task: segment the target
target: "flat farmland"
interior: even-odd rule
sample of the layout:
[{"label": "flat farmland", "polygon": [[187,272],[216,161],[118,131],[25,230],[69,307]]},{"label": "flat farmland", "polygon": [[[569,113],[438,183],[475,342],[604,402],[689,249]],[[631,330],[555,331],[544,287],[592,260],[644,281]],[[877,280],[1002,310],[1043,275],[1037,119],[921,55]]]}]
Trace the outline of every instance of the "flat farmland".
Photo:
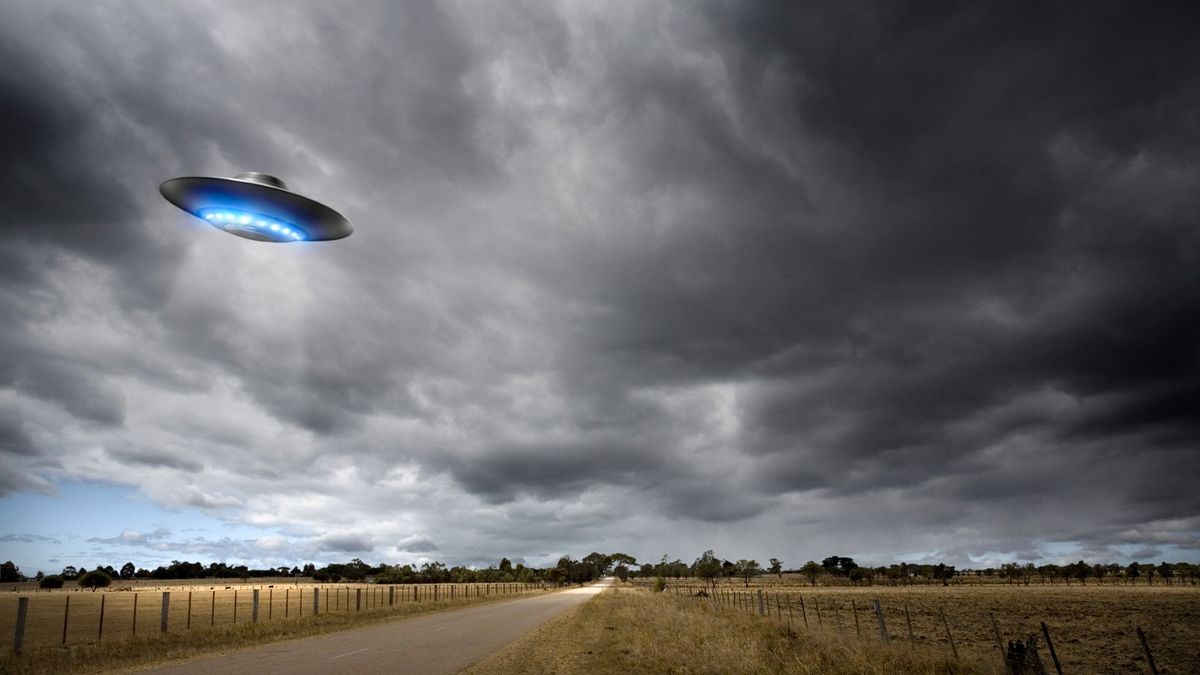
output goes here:
[{"label": "flat farmland", "polygon": [[[1001,660],[996,631],[1004,642],[1038,634],[1042,659],[1054,669],[1041,634],[1041,622],[1045,622],[1065,673],[1138,673],[1150,671],[1135,629],[1142,627],[1160,672],[1200,673],[1200,587],[1178,584],[1170,586],[1081,585],[863,586],[803,586],[771,581],[761,585],[721,584],[712,598],[702,600],[741,611],[757,613],[757,591],[762,590],[767,611],[779,622],[791,620],[793,628],[879,641],[879,628],[872,601],[879,600],[891,641],[911,642],[919,649],[951,652],[948,630],[960,655]],[[703,587],[693,580],[668,581],[667,593],[691,595]]]},{"label": "flat farmland", "polygon": [[315,600],[317,614],[345,614],[399,611],[417,604],[456,604],[541,590],[540,586],[512,583],[474,584],[424,584],[402,585],[285,583],[281,584],[215,584],[211,580],[168,585],[134,584],[92,592],[75,589],[0,593],[0,646],[12,647],[20,597],[29,598],[25,620],[24,647],[29,648],[62,644],[73,645],[117,640],[132,636],[154,635],[160,632],[165,593],[169,594],[167,601],[167,632],[172,633],[253,622],[255,593],[258,598],[257,622],[282,621],[313,616]]}]

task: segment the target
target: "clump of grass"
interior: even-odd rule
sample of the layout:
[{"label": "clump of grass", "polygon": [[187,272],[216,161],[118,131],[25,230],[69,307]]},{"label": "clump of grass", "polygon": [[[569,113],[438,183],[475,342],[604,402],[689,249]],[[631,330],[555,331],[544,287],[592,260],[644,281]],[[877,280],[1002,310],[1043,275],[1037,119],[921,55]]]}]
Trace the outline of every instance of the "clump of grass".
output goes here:
[{"label": "clump of grass", "polygon": [[225,652],[272,642],[335,632],[404,618],[413,615],[515,598],[512,596],[493,596],[489,598],[459,599],[397,605],[391,608],[367,610],[350,614],[330,613],[293,619],[232,624],[189,631],[121,637],[97,643],[63,646],[44,646],[27,649],[18,654],[6,649],[0,656],[0,675],[56,675],[66,673],[109,673],[122,672],[171,661]]},{"label": "clump of grass", "polygon": [[649,673],[732,674],[787,673],[831,675],[913,673],[926,675],[995,674],[999,666],[967,660],[954,661],[950,656],[926,651],[913,651],[906,645],[860,642],[825,633],[790,632],[785,624],[742,613],[717,609],[703,599],[626,591],[607,592],[476,667],[472,672],[483,674],[510,673]]}]

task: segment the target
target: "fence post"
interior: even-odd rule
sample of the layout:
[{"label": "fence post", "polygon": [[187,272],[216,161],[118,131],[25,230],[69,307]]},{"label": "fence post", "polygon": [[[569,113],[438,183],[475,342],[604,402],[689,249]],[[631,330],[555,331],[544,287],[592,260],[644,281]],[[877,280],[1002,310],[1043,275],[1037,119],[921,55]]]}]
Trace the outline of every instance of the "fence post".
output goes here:
[{"label": "fence post", "polygon": [[958,660],[958,653],[949,628],[948,622],[943,610],[939,607],[939,612],[944,625],[945,631],[955,659]]},{"label": "fence post", "polygon": [[395,593],[395,586],[390,586],[388,590],[388,606],[390,607],[394,605]]},{"label": "fence post", "polygon": [[312,612],[313,616],[317,616],[319,613],[319,608],[320,588],[313,588],[313,599]]},{"label": "fence post", "polygon": [[856,604],[852,599],[852,612],[854,616],[855,625],[856,631],[856,637],[861,640],[861,632],[859,618],[857,612]]},{"label": "fence post", "polygon": [[19,597],[18,600],[16,621],[13,646],[14,653],[18,653],[21,651],[23,644],[29,597]]},{"label": "fence post", "polygon": [[257,623],[259,615],[260,595],[260,590],[255,588],[252,592],[252,623]]},{"label": "fence post", "polygon": [[814,597],[814,604],[818,621],[818,628],[823,630],[823,621],[822,616],[820,610],[819,602],[819,598]]},{"label": "fence post", "polygon": [[192,613],[192,591],[189,591],[188,594],[187,617],[186,622],[186,629],[190,630],[191,619]]},{"label": "fence post", "polygon": [[913,650],[915,651],[916,647],[914,634],[912,629],[911,620],[908,607],[905,604],[904,607],[906,622],[911,645]]},{"label": "fence post", "polygon": [[757,598],[758,612],[759,616],[763,616],[765,614],[764,609],[764,604],[763,593],[762,589],[757,589]]},{"label": "fence post", "polygon": [[1146,638],[1141,626],[1136,626],[1136,631],[1146,656],[1152,673],[1152,675],[1159,675],[1159,672],[1157,668]]},{"label": "fence post", "polygon": [[212,592],[210,608],[210,627],[215,626],[215,598],[216,592],[214,589]]},{"label": "fence post", "polygon": [[804,601],[802,595],[799,599],[802,615],[803,621],[806,629],[808,629],[809,625]]},{"label": "fence post", "polygon": [[1045,622],[1041,622],[1041,628],[1053,661],[1058,675],[1062,675],[1062,669],[1056,654],[1047,626]]},{"label": "fence post", "polygon": [[170,593],[165,591],[162,594],[160,623],[160,633],[166,633],[168,628],[169,605]]},{"label": "fence post", "polygon": [[840,616],[840,604],[835,601],[834,603],[835,623],[838,632],[841,633],[843,632],[843,627],[842,622]]},{"label": "fence post", "polygon": [[132,629],[132,635],[136,636],[137,618],[138,599],[138,595],[135,591],[134,596],[133,612]]},{"label": "fence post", "polygon": [[875,599],[874,602],[874,607],[877,617],[881,639],[885,642],[889,642],[890,638],[887,631],[884,614],[879,600]]},{"label": "fence post", "polygon": [[71,595],[67,594],[65,603],[63,624],[62,639],[62,644],[66,645],[67,637],[69,613],[70,599]]},{"label": "fence post", "polygon": [[105,605],[106,595],[101,595],[101,603],[100,610],[98,631],[97,636],[97,642],[101,642],[102,636],[104,619]]},{"label": "fence post", "polygon": [[989,612],[989,615],[997,645],[1006,664],[1007,663],[1006,652],[998,629],[998,625],[994,613]]},{"label": "fence post", "polygon": [[361,611],[362,591],[360,587],[355,590],[356,603],[356,607],[355,611]]}]

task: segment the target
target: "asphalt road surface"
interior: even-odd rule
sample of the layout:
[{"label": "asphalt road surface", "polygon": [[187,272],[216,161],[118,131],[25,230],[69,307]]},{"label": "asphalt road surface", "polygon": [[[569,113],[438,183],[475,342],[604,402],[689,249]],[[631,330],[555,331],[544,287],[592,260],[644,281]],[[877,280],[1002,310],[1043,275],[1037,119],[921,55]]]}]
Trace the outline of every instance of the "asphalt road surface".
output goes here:
[{"label": "asphalt road surface", "polygon": [[205,657],[148,671],[162,675],[197,675],[213,673],[252,673],[256,675],[318,673],[325,675],[344,673],[456,673],[486,658],[502,647],[567,609],[583,603],[609,585],[609,579],[595,585],[537,596],[432,613],[327,635],[285,641],[217,656]]}]

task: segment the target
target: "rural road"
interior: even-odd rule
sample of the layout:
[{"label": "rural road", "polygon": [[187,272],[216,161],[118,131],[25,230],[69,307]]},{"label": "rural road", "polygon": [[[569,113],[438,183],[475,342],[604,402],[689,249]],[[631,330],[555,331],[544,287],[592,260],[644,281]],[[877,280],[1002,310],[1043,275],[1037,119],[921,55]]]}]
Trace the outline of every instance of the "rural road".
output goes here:
[{"label": "rural road", "polygon": [[482,660],[554,616],[589,599],[611,584],[606,578],[595,585],[532,597],[432,613],[327,635],[285,641],[217,656],[205,657],[144,672],[166,675],[206,675],[210,673],[252,673],[256,675],[320,673],[326,675],[341,673],[455,673]]}]

